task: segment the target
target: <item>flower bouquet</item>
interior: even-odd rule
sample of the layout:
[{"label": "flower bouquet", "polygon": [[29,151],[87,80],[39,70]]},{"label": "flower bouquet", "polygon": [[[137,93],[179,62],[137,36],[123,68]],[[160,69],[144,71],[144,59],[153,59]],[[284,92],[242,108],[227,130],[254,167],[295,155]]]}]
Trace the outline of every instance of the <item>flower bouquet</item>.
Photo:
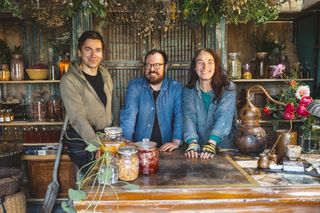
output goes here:
[{"label": "flower bouquet", "polygon": [[304,135],[311,131],[312,126],[315,121],[315,117],[308,112],[307,108],[313,101],[312,97],[310,97],[310,90],[309,86],[299,82],[295,81],[295,75],[290,76],[286,75],[285,71],[285,67],[283,64],[279,64],[274,68],[272,72],[272,76],[276,78],[280,78],[284,81],[285,85],[276,99],[287,104],[285,107],[276,105],[271,103],[266,105],[263,110],[263,111],[267,116],[271,116],[276,119],[279,120],[283,119],[286,120],[300,119],[303,120],[302,131]]}]

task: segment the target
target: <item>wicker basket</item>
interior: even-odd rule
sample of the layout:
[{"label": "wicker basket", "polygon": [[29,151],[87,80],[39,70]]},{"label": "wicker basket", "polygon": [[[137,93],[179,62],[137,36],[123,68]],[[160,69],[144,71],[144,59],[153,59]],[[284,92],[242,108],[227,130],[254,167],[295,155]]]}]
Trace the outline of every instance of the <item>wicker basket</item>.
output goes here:
[{"label": "wicker basket", "polygon": [[5,141],[2,143],[0,143],[0,167],[20,167],[21,163],[20,159],[22,154],[23,147],[22,144],[14,141]]},{"label": "wicker basket", "polygon": [[23,177],[23,173],[19,169],[11,167],[0,167],[0,196],[6,196],[11,195],[17,192],[21,183]]},{"label": "wicker basket", "polygon": [[[26,201],[25,196],[23,192],[18,192],[18,193],[8,196],[5,197],[4,206],[7,213],[26,213]],[[0,213],[3,213],[3,209],[1,205],[0,208]]]}]

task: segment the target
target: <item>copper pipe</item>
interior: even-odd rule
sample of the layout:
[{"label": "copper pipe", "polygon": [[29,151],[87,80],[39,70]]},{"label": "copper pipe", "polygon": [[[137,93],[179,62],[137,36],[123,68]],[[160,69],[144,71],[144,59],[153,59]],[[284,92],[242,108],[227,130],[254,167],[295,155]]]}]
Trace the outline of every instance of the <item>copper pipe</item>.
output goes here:
[{"label": "copper pipe", "polygon": [[251,89],[256,88],[258,88],[263,91],[263,93],[267,96],[268,100],[272,101],[274,103],[279,105],[286,106],[286,104],[284,103],[273,99],[265,89],[265,88],[259,85],[255,85],[251,87],[250,87],[247,92],[247,100],[249,104],[251,107],[255,107],[250,100],[250,95]]}]

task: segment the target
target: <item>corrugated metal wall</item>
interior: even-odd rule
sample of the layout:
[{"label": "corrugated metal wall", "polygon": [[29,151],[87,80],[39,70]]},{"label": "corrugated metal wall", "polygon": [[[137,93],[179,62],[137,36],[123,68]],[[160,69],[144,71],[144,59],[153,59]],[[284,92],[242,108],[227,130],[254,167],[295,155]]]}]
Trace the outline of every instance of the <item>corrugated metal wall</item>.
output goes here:
[{"label": "corrugated metal wall", "polygon": [[199,36],[197,32],[201,31],[200,27],[190,27],[186,24],[180,23],[166,33],[159,31],[153,33],[149,37],[140,38],[133,25],[107,25],[104,30],[104,34],[106,43],[106,58],[108,62],[109,71],[113,77],[115,89],[121,101],[122,106],[124,103],[124,97],[128,83],[132,79],[141,75],[144,55],[151,49],[155,48],[163,50],[167,53],[169,61],[169,67],[167,75],[171,78],[179,81],[184,85],[187,83],[189,75],[189,65],[195,51],[204,43],[202,34]]}]

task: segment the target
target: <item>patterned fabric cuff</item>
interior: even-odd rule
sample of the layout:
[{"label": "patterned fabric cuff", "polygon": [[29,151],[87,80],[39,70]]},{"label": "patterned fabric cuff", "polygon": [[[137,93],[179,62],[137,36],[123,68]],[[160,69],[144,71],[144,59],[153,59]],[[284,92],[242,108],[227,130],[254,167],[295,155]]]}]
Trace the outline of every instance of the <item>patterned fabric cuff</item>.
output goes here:
[{"label": "patterned fabric cuff", "polygon": [[209,144],[204,145],[202,149],[202,152],[206,152],[211,154],[216,155],[216,145],[212,143],[207,143]]},{"label": "patterned fabric cuff", "polygon": [[200,145],[197,143],[191,143],[190,145],[189,143],[188,149],[187,147],[186,152],[193,150],[194,151],[199,152],[200,150]]}]

